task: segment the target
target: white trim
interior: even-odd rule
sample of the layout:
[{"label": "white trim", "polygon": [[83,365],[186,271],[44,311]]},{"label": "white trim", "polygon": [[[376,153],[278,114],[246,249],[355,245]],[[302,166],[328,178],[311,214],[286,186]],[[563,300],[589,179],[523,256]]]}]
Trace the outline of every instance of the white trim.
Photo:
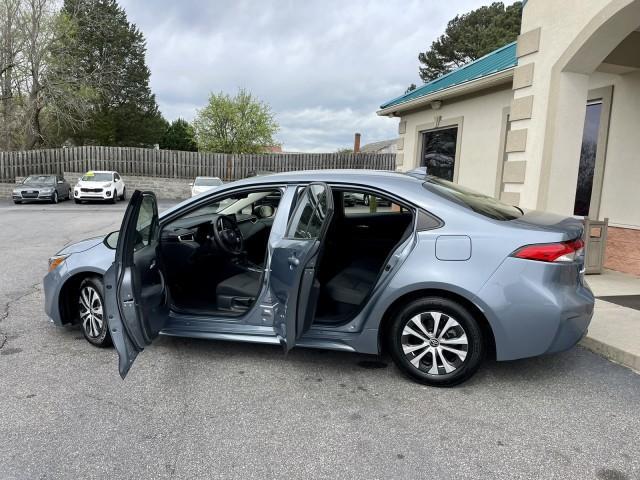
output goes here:
[{"label": "white trim", "polygon": [[417,108],[425,104],[431,103],[432,101],[455,97],[492,87],[500,84],[507,83],[508,80],[513,78],[513,73],[516,67],[511,67],[499,72],[439,90],[406,102],[390,106],[377,111],[376,113],[380,116],[392,114],[396,114],[401,111]]}]

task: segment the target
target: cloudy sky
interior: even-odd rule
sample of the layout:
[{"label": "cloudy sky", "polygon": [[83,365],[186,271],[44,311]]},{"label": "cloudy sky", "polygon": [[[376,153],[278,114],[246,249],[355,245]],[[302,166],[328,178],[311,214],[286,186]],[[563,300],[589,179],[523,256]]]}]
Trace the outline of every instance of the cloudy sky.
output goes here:
[{"label": "cloudy sky", "polygon": [[271,106],[281,127],[277,139],[287,151],[330,152],[352,145],[354,132],[361,132],[363,143],[393,138],[397,133],[397,120],[378,117],[375,112],[381,103],[403,93],[411,82],[419,84],[417,55],[444,31],[447,21],[454,16],[491,2],[480,0],[406,0],[350,1],[244,0],[121,0],[130,20],[138,25],[147,38],[147,59],[151,72],[151,84],[163,113],[169,121],[181,116],[192,121],[197,109],[205,105],[210,92],[234,93],[242,86]]}]

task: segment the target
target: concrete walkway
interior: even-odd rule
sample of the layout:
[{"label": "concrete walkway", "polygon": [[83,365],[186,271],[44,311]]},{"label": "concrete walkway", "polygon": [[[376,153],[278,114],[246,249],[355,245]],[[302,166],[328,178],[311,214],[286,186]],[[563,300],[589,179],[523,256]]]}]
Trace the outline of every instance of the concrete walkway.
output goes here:
[{"label": "concrete walkway", "polygon": [[[640,372],[640,310],[623,306],[600,298],[596,298],[595,313],[589,328],[588,336],[582,340],[581,345],[611,360]],[[587,281],[596,297],[613,297],[640,295],[640,277],[630,275],[609,270],[603,270],[602,275],[590,275],[586,277]]]}]

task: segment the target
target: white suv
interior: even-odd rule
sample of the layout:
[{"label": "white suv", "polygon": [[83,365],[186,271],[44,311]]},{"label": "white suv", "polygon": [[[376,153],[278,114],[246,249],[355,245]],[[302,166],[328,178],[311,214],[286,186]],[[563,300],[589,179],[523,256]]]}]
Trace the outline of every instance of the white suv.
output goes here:
[{"label": "white suv", "polygon": [[74,199],[76,203],[80,203],[84,200],[105,200],[114,203],[119,199],[126,200],[126,188],[122,179],[118,173],[114,171],[89,171],[79,180],[74,189]]}]

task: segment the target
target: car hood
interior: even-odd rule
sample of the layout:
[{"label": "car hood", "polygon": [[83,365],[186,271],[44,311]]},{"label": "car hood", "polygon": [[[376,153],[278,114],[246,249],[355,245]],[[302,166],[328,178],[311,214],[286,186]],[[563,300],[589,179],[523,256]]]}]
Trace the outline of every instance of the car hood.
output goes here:
[{"label": "car hood", "polygon": [[76,186],[80,187],[93,188],[105,188],[107,185],[112,183],[112,181],[102,182],[87,181],[83,181],[79,180]]},{"label": "car hood", "polygon": [[82,252],[90,249],[102,243],[105,237],[106,236],[97,236],[67,245],[56,254],[59,255],[65,255]]},{"label": "car hood", "polygon": [[21,184],[17,184],[15,188],[17,189],[26,188],[35,189],[54,188],[54,185],[50,184],[36,183],[25,183]]}]

